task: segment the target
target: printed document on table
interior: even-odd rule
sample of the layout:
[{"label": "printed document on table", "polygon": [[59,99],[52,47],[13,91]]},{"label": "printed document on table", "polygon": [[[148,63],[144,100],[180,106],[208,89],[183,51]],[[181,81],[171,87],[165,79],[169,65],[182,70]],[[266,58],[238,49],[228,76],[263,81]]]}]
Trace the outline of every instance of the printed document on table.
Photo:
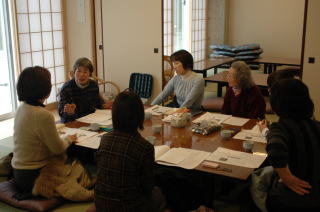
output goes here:
[{"label": "printed document on table", "polygon": [[76,128],[61,127],[58,129],[57,130],[60,136],[66,135],[70,135],[77,134],[77,141],[79,142],[84,140],[97,134],[99,133],[95,132],[94,132],[83,130]]},{"label": "printed document on table", "polygon": [[81,122],[90,123],[97,123],[101,125],[111,125],[112,123],[112,119],[111,110],[101,110],[95,109],[97,110],[93,113],[89,114],[86,116],[82,117],[78,119],[77,120]]},{"label": "printed document on table", "polygon": [[198,118],[194,120],[193,119],[193,123],[199,123],[204,120],[213,120],[219,123],[220,124],[224,121],[231,117],[231,115],[222,114],[218,113],[213,113],[207,112],[205,113]]},{"label": "printed document on table", "polygon": [[82,146],[94,149],[98,149],[100,145],[100,141],[102,136],[107,133],[105,132],[103,133],[101,133],[91,137],[87,138],[86,139],[81,141],[81,142],[76,143],[76,145],[81,146]]},{"label": "printed document on table", "polygon": [[171,166],[175,166],[187,169],[192,169],[196,168],[199,164],[203,162],[204,159],[208,157],[210,153],[198,150],[189,149],[183,148],[179,147],[181,148],[172,148],[162,155],[156,159],[156,162],[163,165]]},{"label": "printed document on table", "polygon": [[258,154],[260,155],[248,153],[232,150],[220,147],[218,147],[216,151],[212,152],[205,160],[210,161],[233,165],[243,167],[254,168],[258,168],[263,162],[266,158],[267,155]]},{"label": "printed document on table", "polygon": [[171,149],[170,148],[168,145],[160,145],[158,146],[154,146],[155,154],[155,160],[156,160],[162,155]]},{"label": "printed document on table", "polygon": [[153,106],[145,110],[145,112],[149,112],[153,114],[151,115],[158,115],[167,114],[174,111],[176,109],[178,108],[175,108],[167,107],[156,105]]},{"label": "printed document on table", "polygon": [[225,124],[237,126],[242,126],[250,120],[245,118],[233,117],[233,116],[223,121],[223,124]]},{"label": "printed document on table", "polygon": [[234,139],[247,140],[251,140],[257,142],[263,143],[267,143],[266,138],[266,137],[262,135],[259,129],[258,125],[256,125],[250,130],[242,130],[233,137]]}]

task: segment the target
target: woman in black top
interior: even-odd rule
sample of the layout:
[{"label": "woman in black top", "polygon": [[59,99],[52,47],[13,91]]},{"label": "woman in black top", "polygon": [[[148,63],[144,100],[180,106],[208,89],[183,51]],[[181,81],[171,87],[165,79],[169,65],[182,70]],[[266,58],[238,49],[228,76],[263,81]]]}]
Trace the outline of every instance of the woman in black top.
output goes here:
[{"label": "woman in black top", "polygon": [[275,171],[275,177],[268,195],[267,206],[269,211],[319,211],[320,207],[320,152],[320,123],[313,119],[314,106],[309,94],[308,88],[302,81],[294,79],[285,79],[275,83],[271,89],[271,95],[270,99],[272,108],[280,118],[278,122],[271,125],[267,138],[268,142],[267,146],[268,158]]}]

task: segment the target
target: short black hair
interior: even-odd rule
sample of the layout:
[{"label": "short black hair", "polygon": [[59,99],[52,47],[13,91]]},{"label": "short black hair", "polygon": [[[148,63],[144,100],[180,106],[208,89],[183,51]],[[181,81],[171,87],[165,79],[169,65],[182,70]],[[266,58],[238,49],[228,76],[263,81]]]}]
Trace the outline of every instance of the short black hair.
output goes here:
[{"label": "short black hair", "polygon": [[112,106],[112,114],[113,128],[120,131],[125,132],[135,132],[139,128],[140,130],[144,129],[143,122],[144,124],[144,107],[139,95],[128,89],[118,94]]},{"label": "short black hair", "polygon": [[274,83],[279,80],[286,79],[291,79],[297,77],[301,78],[300,77],[300,73],[301,74],[300,68],[296,67],[286,67],[288,68],[281,69],[274,72],[270,73],[267,79],[267,84],[270,89]]},{"label": "short black hair", "polygon": [[75,63],[74,62],[73,71],[76,72],[76,70],[80,67],[84,67],[88,69],[90,73],[90,75],[93,73],[94,69],[92,63],[88,58],[84,57],[77,59]]},{"label": "short black hair", "polygon": [[184,50],[180,50],[175,52],[170,56],[170,59],[172,62],[177,61],[181,62],[183,66],[184,69],[188,69],[193,70],[193,57],[188,51]]},{"label": "short black hair", "polygon": [[314,105],[310,97],[309,92],[307,87],[301,80],[295,79],[284,79],[278,81],[274,83],[271,89],[270,103],[273,110],[280,118],[291,118],[300,120],[303,119],[307,119],[312,117],[314,112]]},{"label": "short black hair", "polygon": [[52,85],[51,84],[51,74],[46,68],[38,66],[33,66],[35,67],[29,67],[25,68],[19,76],[17,84],[17,92],[19,101],[26,101],[28,102],[37,101],[46,97],[50,95]]}]

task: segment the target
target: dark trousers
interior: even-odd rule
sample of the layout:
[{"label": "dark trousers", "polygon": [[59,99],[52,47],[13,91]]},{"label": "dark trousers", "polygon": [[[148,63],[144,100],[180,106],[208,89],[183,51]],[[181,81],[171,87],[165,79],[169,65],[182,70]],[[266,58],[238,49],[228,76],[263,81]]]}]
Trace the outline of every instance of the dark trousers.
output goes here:
[{"label": "dark trousers", "polygon": [[292,211],[304,211],[308,212],[315,211],[320,211],[320,207],[308,207],[308,205],[307,205],[304,207],[294,207],[286,205],[285,206],[282,202],[275,198],[268,196],[267,201],[267,207],[268,211],[275,212]]},{"label": "dark trousers", "polygon": [[15,194],[14,197],[15,198],[18,200],[23,200],[32,197],[32,189],[34,185],[36,178],[39,176],[40,172],[41,169],[30,170],[14,169],[13,167],[13,179],[15,184],[19,191],[19,193]]}]

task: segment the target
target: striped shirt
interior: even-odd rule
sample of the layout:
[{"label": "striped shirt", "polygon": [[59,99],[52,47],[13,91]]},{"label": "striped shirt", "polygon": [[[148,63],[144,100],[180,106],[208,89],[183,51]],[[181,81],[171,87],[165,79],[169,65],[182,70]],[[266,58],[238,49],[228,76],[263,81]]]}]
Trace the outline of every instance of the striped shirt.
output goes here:
[{"label": "striped shirt", "polygon": [[269,132],[267,135],[268,144],[267,145],[268,159],[272,166],[276,168],[283,168],[288,166],[292,174],[301,179],[308,182],[312,187],[309,194],[299,195],[289,189],[282,183],[281,183],[276,179],[271,191],[270,195],[277,198],[282,201],[285,205],[295,207],[302,207],[306,206],[311,207],[320,207],[320,148],[320,123],[310,119],[304,120],[284,119],[280,119],[278,123],[273,123],[270,128]]}]

